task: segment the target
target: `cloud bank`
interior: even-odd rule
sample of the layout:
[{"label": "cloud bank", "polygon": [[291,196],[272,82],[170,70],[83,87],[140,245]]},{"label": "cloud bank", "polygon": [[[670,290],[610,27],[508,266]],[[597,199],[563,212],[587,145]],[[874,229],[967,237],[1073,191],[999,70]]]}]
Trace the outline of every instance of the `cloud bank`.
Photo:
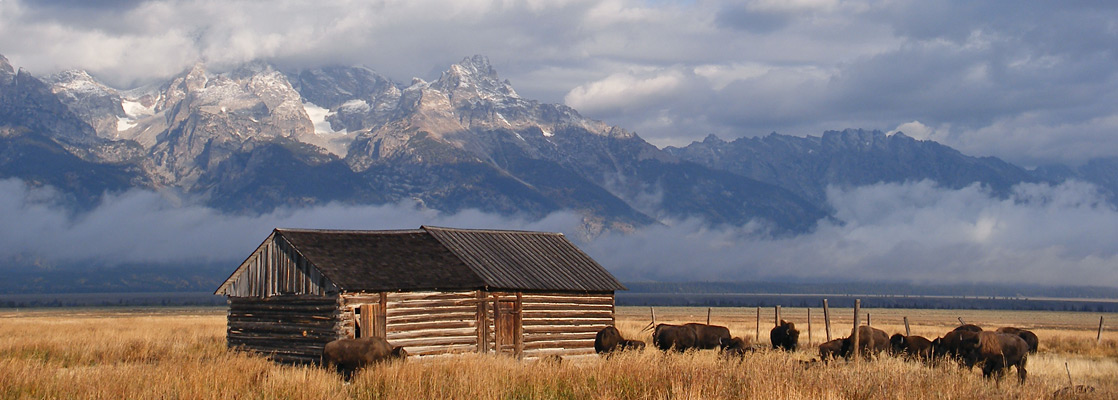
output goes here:
[{"label": "cloud bank", "polygon": [[1079,163],[1090,157],[1118,156],[1118,52],[1118,4],[1103,2],[1065,2],[874,0],[714,1],[574,0],[509,2],[486,0],[355,1],[311,2],[284,0],[267,2],[212,0],[140,1],[0,0],[0,53],[40,76],[65,68],[83,68],[119,87],[152,82],[180,72],[202,59],[215,69],[259,59],[292,69],[335,64],[364,64],[403,83],[416,76],[430,79],[464,56],[484,53],[524,97],[574,106],[587,115],[633,131],[657,145],[684,145],[712,133],[727,139],[777,132],[796,135],[817,135],[825,130],[851,128],[891,130],[916,122],[937,132],[931,138],[976,156],[994,155],[1025,166],[1054,162]]},{"label": "cloud bank", "polygon": [[151,264],[155,269],[162,263],[223,262],[235,267],[274,227],[353,229],[414,229],[421,225],[561,231],[622,280],[695,281],[811,280],[816,281],[892,281],[922,283],[983,283],[1118,286],[1118,211],[1088,184],[1073,182],[1058,185],[1020,184],[1008,198],[999,198],[977,185],[958,190],[943,189],[929,181],[900,184],[881,184],[845,190],[831,189],[827,195],[836,212],[835,221],[822,221],[814,232],[790,238],[761,237],[750,227],[713,227],[699,220],[676,221],[627,233],[613,232],[590,238],[581,231],[582,221],[578,214],[559,212],[537,221],[468,211],[450,215],[403,204],[376,206],[326,205],[251,216],[227,215],[202,206],[175,206],[156,193],[139,190],[106,197],[100,207],[77,216],[56,205],[51,190],[30,188],[19,180],[1,180],[0,185],[0,213],[6,220],[0,227],[0,259],[41,259],[53,263]]}]

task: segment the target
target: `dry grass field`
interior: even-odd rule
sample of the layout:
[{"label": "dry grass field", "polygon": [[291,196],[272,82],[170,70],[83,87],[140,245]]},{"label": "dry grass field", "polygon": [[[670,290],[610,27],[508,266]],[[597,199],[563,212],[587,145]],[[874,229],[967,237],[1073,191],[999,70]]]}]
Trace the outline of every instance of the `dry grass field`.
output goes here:
[{"label": "dry grass field", "polygon": [[[0,311],[0,398],[105,398],[269,399],[278,398],[323,399],[444,399],[456,398],[509,399],[705,399],[728,398],[769,399],[954,399],[997,398],[1046,399],[1068,384],[1066,365],[1075,384],[1095,387],[1095,392],[1068,398],[1118,398],[1118,333],[1105,333],[1101,345],[1094,343],[1099,314],[952,310],[869,310],[872,325],[892,333],[904,331],[902,317],[909,317],[913,333],[935,338],[957,324],[957,318],[989,327],[1012,325],[1033,329],[1041,339],[1040,353],[1028,359],[1029,381],[1020,386],[1011,375],[999,384],[982,378],[979,373],[949,365],[928,366],[889,357],[870,362],[811,363],[813,348],[791,353],[762,351],[747,356],[744,360],[725,360],[712,350],[666,355],[651,349],[607,358],[552,364],[475,355],[380,365],[360,373],[350,385],[323,368],[280,366],[259,357],[226,350],[224,341],[225,311],[220,309],[67,310]],[[711,323],[729,326],[734,335],[753,336],[756,326],[756,309],[714,308]],[[640,330],[650,320],[648,307],[618,308],[618,327],[626,335],[649,341],[649,332]],[[658,322],[705,322],[707,308],[656,308]],[[835,309],[832,316],[834,335],[843,337],[851,324],[851,309]],[[798,325],[803,343],[807,341],[807,313],[805,309],[782,309],[782,316]],[[817,343],[825,340],[821,310],[812,310],[812,340]],[[772,325],[773,309],[762,310],[762,344],[767,344],[767,331]],[[1105,315],[1107,321],[1118,321],[1118,315]]]}]

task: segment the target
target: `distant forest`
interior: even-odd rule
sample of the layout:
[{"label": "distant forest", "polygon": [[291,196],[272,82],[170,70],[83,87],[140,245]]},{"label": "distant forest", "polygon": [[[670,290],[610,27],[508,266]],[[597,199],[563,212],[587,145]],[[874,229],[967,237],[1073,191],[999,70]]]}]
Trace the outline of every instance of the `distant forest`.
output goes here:
[{"label": "distant forest", "polygon": [[[628,290],[616,292],[616,304],[620,306],[662,306],[769,307],[777,305],[788,307],[820,307],[824,298],[832,307],[852,307],[855,299],[861,299],[863,307],[882,308],[982,309],[1118,312],[1118,288],[1096,287],[1065,287],[986,285],[922,285],[899,283],[788,283],[766,282],[626,282]],[[56,307],[215,306],[226,304],[224,297],[213,295],[211,291],[219,282],[210,280],[164,279],[161,285],[144,285],[153,277],[137,272],[133,274],[91,275],[85,277],[100,276],[102,280],[87,280],[86,284],[113,280],[117,284],[101,286],[107,290],[97,291],[86,285],[83,292],[70,292],[50,280],[24,280],[23,285],[37,285],[40,291],[0,291],[0,308]],[[64,289],[51,292],[47,288]]]},{"label": "distant forest", "polygon": [[722,282],[698,282],[678,283],[656,282],[632,282],[624,284],[630,290],[618,292],[616,302],[620,306],[699,306],[766,307],[778,305],[789,307],[819,307],[825,298],[832,307],[852,307],[855,299],[861,299],[863,307],[882,308],[982,309],[1118,312],[1118,288],[1099,287],[1046,286],[973,284],[947,285],[922,285],[901,283],[864,282],[830,283]]}]

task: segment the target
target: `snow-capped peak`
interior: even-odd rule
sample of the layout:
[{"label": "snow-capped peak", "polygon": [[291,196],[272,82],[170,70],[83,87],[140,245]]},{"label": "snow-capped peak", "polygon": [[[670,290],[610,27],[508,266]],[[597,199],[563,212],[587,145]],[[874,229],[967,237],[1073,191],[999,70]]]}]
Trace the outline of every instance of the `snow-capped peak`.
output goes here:
[{"label": "snow-capped peak", "polygon": [[8,59],[1,54],[0,55],[0,76],[11,76],[15,74],[14,67],[10,63]]},{"label": "snow-capped peak", "polygon": [[515,91],[509,81],[501,81],[486,57],[479,55],[465,58],[459,63],[452,65],[448,71],[444,72],[433,86],[449,93],[453,92],[459,95],[472,95],[490,101],[502,101],[506,99],[519,99],[519,95]]}]

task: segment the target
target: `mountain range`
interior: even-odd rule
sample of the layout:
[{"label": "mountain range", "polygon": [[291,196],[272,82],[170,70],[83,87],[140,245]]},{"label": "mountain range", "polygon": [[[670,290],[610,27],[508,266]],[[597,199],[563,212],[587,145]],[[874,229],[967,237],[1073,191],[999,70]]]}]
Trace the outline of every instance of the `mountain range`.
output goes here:
[{"label": "mountain range", "polygon": [[978,183],[1003,196],[1021,182],[1060,182],[1071,178],[1093,182],[1112,200],[1118,192],[1118,159],[1097,159],[1076,167],[1055,165],[1026,169],[992,157],[972,157],[935,142],[879,131],[845,130],[804,137],[777,134],[728,142],[712,136],[684,147],[658,148],[624,128],[587,118],[570,107],[522,98],[481,56],[466,57],[432,81],[395,82],[366,67],[334,67],[289,71],[256,61],[225,72],[212,72],[201,63],[161,84],[125,90],[109,87],[84,71],[72,70],[40,78],[13,66],[0,55],[0,178],[18,178],[31,185],[55,187],[75,210],[94,208],[103,194],[141,188],[196,201],[230,213],[262,213],[276,208],[325,204],[378,204],[413,202],[422,207],[450,213],[468,209],[534,218],[565,209],[582,214],[587,231],[622,230],[685,218],[700,218],[710,223],[741,225],[754,222],[776,236],[804,233],[830,214],[826,196],[827,187],[849,187],[885,182],[932,180],[945,187],[958,188]]}]

